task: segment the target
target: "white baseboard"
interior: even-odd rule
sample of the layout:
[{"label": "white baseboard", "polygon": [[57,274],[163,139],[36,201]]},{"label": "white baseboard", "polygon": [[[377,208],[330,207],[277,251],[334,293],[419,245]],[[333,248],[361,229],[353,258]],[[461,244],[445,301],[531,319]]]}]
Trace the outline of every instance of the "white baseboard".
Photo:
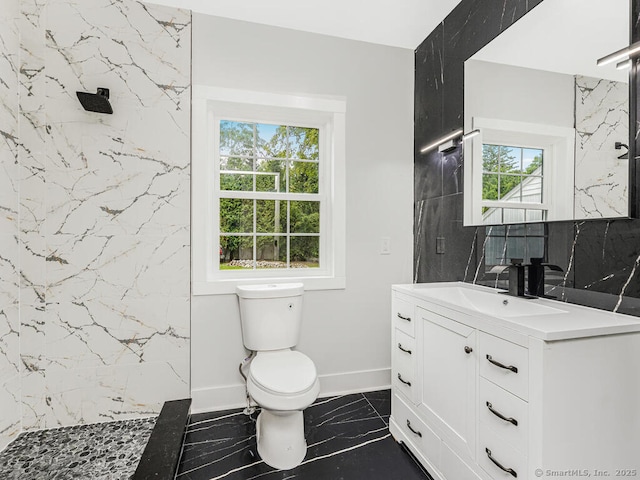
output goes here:
[{"label": "white baseboard", "polygon": [[[387,389],[391,387],[391,373],[389,368],[381,369],[339,373],[319,376],[321,386],[319,397],[325,397]],[[192,398],[191,413],[198,413],[246,407],[245,384],[236,384],[217,387],[211,387],[192,390],[191,394]]]}]

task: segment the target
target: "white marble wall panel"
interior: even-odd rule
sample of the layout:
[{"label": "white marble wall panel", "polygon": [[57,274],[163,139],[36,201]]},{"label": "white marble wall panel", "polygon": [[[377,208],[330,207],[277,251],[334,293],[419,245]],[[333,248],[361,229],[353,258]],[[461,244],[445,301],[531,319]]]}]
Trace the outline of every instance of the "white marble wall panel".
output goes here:
[{"label": "white marble wall panel", "polygon": [[19,351],[19,246],[19,167],[18,163],[19,137],[19,54],[20,50],[18,25],[19,11],[19,0],[8,0],[2,3],[2,15],[0,15],[0,413],[0,450],[19,432],[21,425],[20,402]]},{"label": "white marble wall panel", "polygon": [[[20,29],[27,33],[21,45],[23,57],[20,82],[21,126],[25,133],[20,156],[20,232],[21,274],[22,382],[23,422],[25,430],[124,418],[158,412],[164,401],[189,396],[190,194],[190,12],[124,0],[21,0]],[[98,87],[109,88],[113,115],[84,112],[74,93],[79,90],[94,93]]]},{"label": "white marble wall panel", "polygon": [[576,91],[576,157],[575,180],[575,219],[586,219],[628,216],[628,159],[618,159],[627,149],[616,150],[614,146],[616,142],[629,143],[628,116],[629,108],[628,85],[624,83],[576,75],[575,83]]}]

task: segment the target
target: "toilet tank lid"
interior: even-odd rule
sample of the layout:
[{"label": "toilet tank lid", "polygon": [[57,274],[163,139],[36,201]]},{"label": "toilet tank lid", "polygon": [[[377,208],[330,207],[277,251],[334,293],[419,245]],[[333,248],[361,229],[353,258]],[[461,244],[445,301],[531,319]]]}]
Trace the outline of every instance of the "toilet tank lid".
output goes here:
[{"label": "toilet tank lid", "polygon": [[301,283],[290,283],[286,284],[272,284],[250,285],[236,286],[236,294],[242,298],[281,298],[286,297],[299,296],[304,293],[304,285]]}]

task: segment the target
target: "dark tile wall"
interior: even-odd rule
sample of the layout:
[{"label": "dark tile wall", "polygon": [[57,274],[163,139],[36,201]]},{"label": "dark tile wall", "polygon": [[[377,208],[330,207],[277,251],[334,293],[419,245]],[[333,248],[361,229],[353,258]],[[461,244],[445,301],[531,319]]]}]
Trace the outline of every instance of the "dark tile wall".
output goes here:
[{"label": "dark tile wall", "polygon": [[[543,0],[462,0],[446,19],[428,36],[415,52],[415,129],[414,282],[462,281],[497,284],[495,280],[486,277],[478,268],[483,258],[484,227],[463,227],[462,158],[461,148],[447,154],[432,151],[422,154],[420,148],[463,126],[464,74],[463,65],[466,60]],[[640,220],[619,219],[578,222],[560,222],[547,224],[547,259],[565,270],[553,292],[557,299],[640,316]],[[640,132],[640,99],[638,95],[640,62],[634,65],[630,105],[636,105],[631,114],[630,125],[636,125],[636,131]],[[631,0],[632,24],[631,41],[640,41],[640,0]],[[635,168],[640,150],[640,135],[635,135],[636,141],[631,147],[630,173],[635,185],[640,185],[640,172]],[[637,188],[631,187],[632,214],[639,215]]]}]

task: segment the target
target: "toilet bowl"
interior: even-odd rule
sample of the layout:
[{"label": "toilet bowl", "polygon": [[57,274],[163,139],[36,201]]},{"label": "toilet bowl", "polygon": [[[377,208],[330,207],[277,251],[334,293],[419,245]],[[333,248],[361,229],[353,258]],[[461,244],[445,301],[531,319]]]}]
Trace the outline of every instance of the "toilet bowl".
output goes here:
[{"label": "toilet bowl", "polygon": [[239,286],[235,289],[239,299],[242,326],[243,342],[246,348],[257,353],[250,362],[247,377],[247,393],[261,409],[256,426],[258,453],[265,463],[275,468],[286,470],[293,468],[303,461],[307,448],[304,432],[303,410],[313,403],[319,394],[320,387],[315,366],[312,360],[302,353],[291,349],[298,342],[302,317],[302,298],[304,290],[302,284],[272,284],[268,285]]},{"label": "toilet bowl", "polygon": [[289,351],[266,352],[260,353],[252,360],[247,381],[247,388],[250,396],[262,409],[257,421],[256,430],[258,454],[268,465],[279,469],[290,469],[300,464],[305,457],[307,447],[304,435],[304,423],[303,410],[313,403],[318,396],[320,387],[314,364],[309,358],[299,352],[288,350]]}]

